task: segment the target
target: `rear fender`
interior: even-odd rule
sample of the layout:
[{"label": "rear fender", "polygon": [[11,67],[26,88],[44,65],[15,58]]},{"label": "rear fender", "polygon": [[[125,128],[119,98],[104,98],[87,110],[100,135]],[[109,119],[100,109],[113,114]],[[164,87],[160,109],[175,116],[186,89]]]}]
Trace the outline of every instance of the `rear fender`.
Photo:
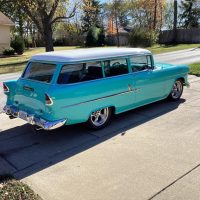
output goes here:
[{"label": "rear fender", "polygon": [[9,80],[11,81],[2,82],[5,84],[7,84],[5,85],[9,88],[9,92],[4,93],[6,96],[7,94],[7,104],[11,104],[14,102],[12,102],[14,97],[15,91],[16,93],[17,85],[17,80]]}]

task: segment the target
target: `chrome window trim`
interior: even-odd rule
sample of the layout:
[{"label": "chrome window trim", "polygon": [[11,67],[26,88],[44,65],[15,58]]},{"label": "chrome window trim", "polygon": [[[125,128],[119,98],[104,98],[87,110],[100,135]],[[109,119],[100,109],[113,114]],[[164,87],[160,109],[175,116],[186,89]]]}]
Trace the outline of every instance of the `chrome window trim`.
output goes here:
[{"label": "chrome window trim", "polygon": [[[42,61],[44,62],[36,61],[32,61],[30,60],[27,64],[20,77],[19,76],[19,80],[23,79],[21,80],[27,80],[32,82],[36,82],[48,84],[48,85],[53,83],[54,77],[56,73],[58,64],[53,62],[48,62]],[[23,77],[27,69],[31,62],[32,64],[34,62],[35,63],[50,64],[55,65],[55,69],[50,82],[49,83],[45,82],[32,79],[24,78]]]}]

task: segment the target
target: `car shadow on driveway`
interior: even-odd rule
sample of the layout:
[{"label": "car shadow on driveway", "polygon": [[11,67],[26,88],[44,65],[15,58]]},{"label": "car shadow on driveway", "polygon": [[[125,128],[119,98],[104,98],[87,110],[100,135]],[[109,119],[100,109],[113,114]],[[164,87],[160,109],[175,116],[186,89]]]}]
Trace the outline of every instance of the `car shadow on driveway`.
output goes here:
[{"label": "car shadow on driveway", "polygon": [[[186,100],[182,99],[177,102],[170,102],[165,100],[135,109],[113,117],[112,123],[105,129],[97,131],[92,131],[87,129],[84,124],[75,125],[63,127],[52,132],[40,132],[36,133],[31,126],[27,124],[6,130],[0,132],[0,158],[5,160],[13,168],[12,173],[16,178],[21,179],[31,175],[62,161],[67,159],[107,140],[119,134],[123,137],[126,133],[126,131],[135,127],[140,126],[149,121],[159,117],[178,108]],[[134,135],[134,130],[132,132]]]}]

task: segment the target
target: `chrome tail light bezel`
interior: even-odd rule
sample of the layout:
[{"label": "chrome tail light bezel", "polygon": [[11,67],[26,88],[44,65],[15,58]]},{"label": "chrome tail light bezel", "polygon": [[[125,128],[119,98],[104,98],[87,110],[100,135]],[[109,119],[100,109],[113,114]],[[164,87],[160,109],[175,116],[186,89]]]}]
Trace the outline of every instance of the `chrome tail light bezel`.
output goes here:
[{"label": "chrome tail light bezel", "polygon": [[6,83],[3,83],[3,89],[4,93],[8,93],[10,91],[8,85],[7,87]]},{"label": "chrome tail light bezel", "polygon": [[51,97],[46,93],[45,94],[45,105],[49,106],[53,105],[53,101]]}]

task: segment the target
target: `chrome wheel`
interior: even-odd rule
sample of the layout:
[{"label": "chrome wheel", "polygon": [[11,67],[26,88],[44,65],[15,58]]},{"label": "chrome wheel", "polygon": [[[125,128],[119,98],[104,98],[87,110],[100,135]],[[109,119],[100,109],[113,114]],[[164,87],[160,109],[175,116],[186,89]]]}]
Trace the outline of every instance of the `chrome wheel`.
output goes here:
[{"label": "chrome wheel", "polygon": [[177,79],[173,86],[172,90],[169,97],[173,100],[175,100],[175,101],[179,99],[180,99],[181,96],[183,91],[183,82],[179,79],[178,81]]},{"label": "chrome wheel", "polygon": [[105,108],[100,110],[99,110],[92,113],[90,117],[90,119],[92,123],[95,127],[100,127],[106,123],[109,118],[110,113],[109,112],[109,108]]}]

